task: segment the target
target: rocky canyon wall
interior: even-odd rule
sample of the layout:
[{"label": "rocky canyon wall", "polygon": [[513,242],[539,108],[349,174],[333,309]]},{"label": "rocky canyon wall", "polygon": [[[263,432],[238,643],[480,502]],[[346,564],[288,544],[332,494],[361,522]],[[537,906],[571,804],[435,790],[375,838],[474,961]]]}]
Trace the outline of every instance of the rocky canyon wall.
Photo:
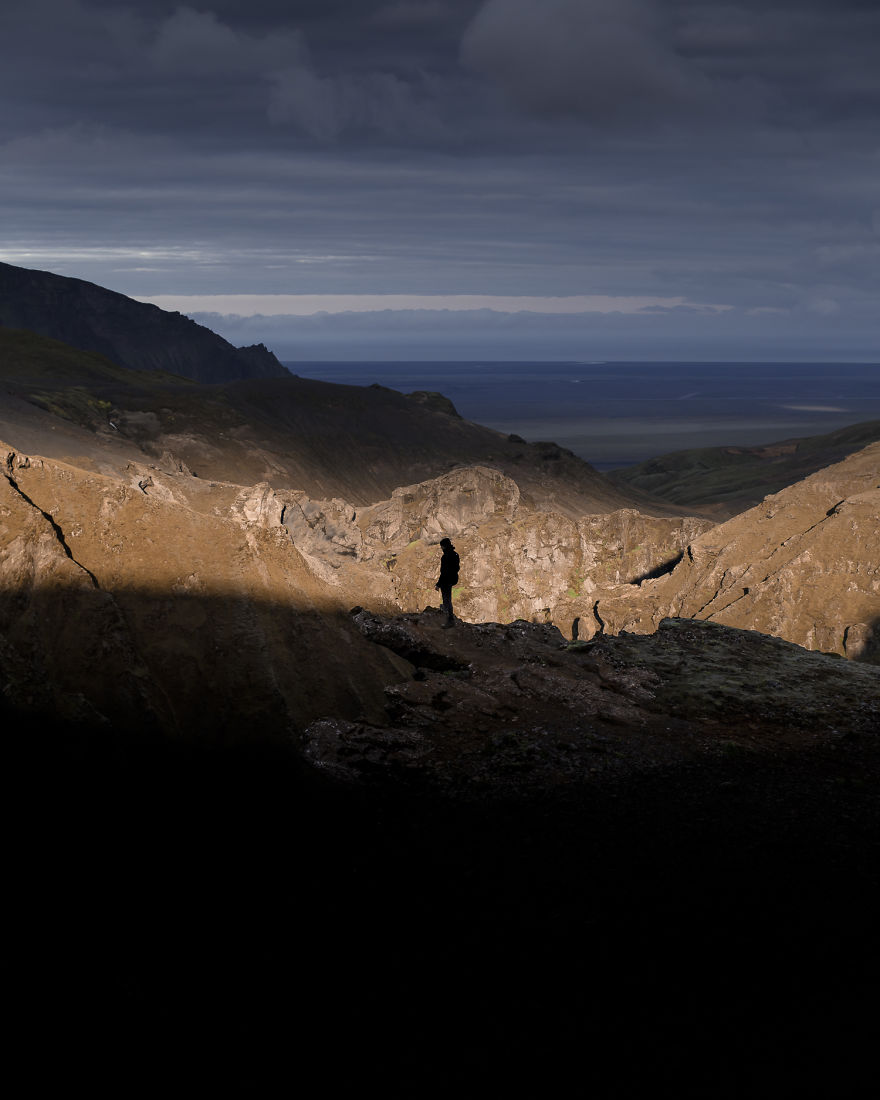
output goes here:
[{"label": "rocky canyon wall", "polygon": [[559,513],[534,510],[523,504],[516,483],[493,468],[475,466],[458,469],[430,481],[397,489],[391,499],[360,511],[340,500],[312,501],[300,494],[283,516],[292,538],[320,575],[341,584],[344,577],[357,575],[363,603],[391,595],[401,611],[416,611],[437,600],[433,587],[438,575],[439,538],[452,537],[462,560],[460,581],[453,595],[458,614],[466,620],[507,622],[518,618],[553,623],[568,633],[575,617],[611,586],[633,581],[678,559],[690,541],[712,526],[711,521],[687,517],[674,519],[648,517],[630,508],[574,520]]},{"label": "rocky canyon wall", "polygon": [[191,736],[204,731],[216,740],[244,735],[278,736],[323,713],[384,716],[384,684],[407,674],[405,665],[391,653],[364,641],[315,577],[281,525],[271,490],[204,482],[183,474],[171,476],[132,463],[127,482],[2,448],[0,452],[0,688],[7,703],[26,712],[94,722],[108,721],[143,733],[159,729]]},{"label": "rocky canyon wall", "polygon": [[324,715],[383,720],[388,688],[413,672],[404,658],[364,638],[347,613],[356,604],[382,616],[437,606],[438,540],[450,536],[461,554],[461,578],[453,594],[456,611],[467,622],[551,622],[567,637],[654,631],[663,617],[696,618],[775,635],[809,648],[876,663],[880,614],[880,443],[764,501],[761,506],[718,527],[698,518],[650,518],[630,509],[576,519],[525,505],[515,482],[491,467],[470,466],[395,491],[389,499],[361,510],[341,499],[313,500],[301,491],[200,480],[184,469],[171,473],[132,461],[120,479],[0,446],[0,672],[5,701],[29,711],[190,733],[210,727],[212,737],[235,736],[244,728],[281,735]]},{"label": "rocky canyon wall", "polygon": [[454,539],[462,560],[461,580],[453,595],[456,609],[464,620],[508,622],[518,618],[555,624],[565,634],[587,639],[598,633],[653,632],[664,617],[693,617],[772,634],[811,649],[877,662],[880,601],[880,444],[876,444],[770,497],[759,506],[719,526],[695,517],[655,518],[629,508],[576,519],[523,506],[516,485],[493,468],[467,467],[421,484],[397,489],[391,500],[360,511],[342,501],[318,502],[300,497],[297,508],[284,514],[292,538],[316,569],[340,583],[343,576],[359,576],[360,603],[391,597],[402,611],[412,612],[436,601],[437,541],[445,535]]}]

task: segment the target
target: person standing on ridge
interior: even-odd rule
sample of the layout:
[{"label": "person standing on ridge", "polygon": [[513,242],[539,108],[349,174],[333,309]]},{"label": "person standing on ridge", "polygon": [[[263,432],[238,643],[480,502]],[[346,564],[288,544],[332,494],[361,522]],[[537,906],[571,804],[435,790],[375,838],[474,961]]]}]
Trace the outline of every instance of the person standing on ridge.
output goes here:
[{"label": "person standing on ridge", "polygon": [[452,588],[458,583],[460,559],[450,538],[444,538],[439,542],[442,549],[440,576],[434,588],[441,592],[443,609],[447,617],[446,622],[442,624],[444,628],[452,627],[455,621],[452,604]]}]

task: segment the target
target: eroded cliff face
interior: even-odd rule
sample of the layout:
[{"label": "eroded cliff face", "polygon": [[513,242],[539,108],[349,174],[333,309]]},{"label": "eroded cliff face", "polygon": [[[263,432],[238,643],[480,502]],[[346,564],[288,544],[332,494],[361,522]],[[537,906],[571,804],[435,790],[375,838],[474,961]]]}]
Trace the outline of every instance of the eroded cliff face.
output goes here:
[{"label": "eroded cliff face", "polygon": [[686,616],[756,630],[791,640],[804,647],[880,664],[880,444],[873,445],[765,499],[760,505],[695,538],[672,573],[636,586],[621,587],[600,598],[597,610],[608,632],[632,631],[650,634],[665,615]]},{"label": "eroded cliff face", "polygon": [[281,733],[326,714],[383,719],[388,685],[408,678],[412,670],[388,649],[366,643],[347,615],[352,605],[365,605],[374,613],[417,611],[437,602],[438,539],[457,538],[464,566],[455,599],[458,614],[471,620],[554,619],[570,631],[573,601],[605,582],[639,575],[684,547],[707,522],[648,519],[631,510],[574,520],[525,505],[515,482],[489,467],[464,467],[426,482],[399,488],[387,500],[361,510],[340,499],[314,501],[301,491],[202,480],[182,465],[176,470],[130,461],[119,478],[2,447],[0,494],[0,662],[7,701],[33,710],[191,733],[209,727],[213,736],[239,736],[249,723]]},{"label": "eroded cliff face", "polygon": [[384,683],[407,673],[393,653],[365,644],[315,578],[280,523],[280,508],[271,489],[203,483],[186,475],[171,476],[133,466],[127,483],[0,447],[0,670],[6,702],[36,714],[118,723],[123,727],[223,738],[284,733],[317,715],[345,710],[352,714],[384,715]]},{"label": "eroded cliff face", "polygon": [[397,489],[390,500],[359,511],[342,500],[313,501],[300,494],[283,516],[293,540],[319,575],[341,586],[357,576],[361,602],[368,603],[367,595],[393,599],[401,610],[415,611],[437,599],[432,590],[438,574],[438,543],[441,536],[454,539],[462,561],[460,582],[453,595],[459,615],[469,621],[508,621],[519,618],[552,622],[568,631],[575,617],[581,614],[584,596],[594,599],[609,586],[635,580],[679,557],[692,539],[712,526],[710,521],[692,518],[665,519],[645,516],[630,508],[576,520],[556,512],[534,510],[523,502],[515,482],[489,467],[465,467],[424,483]]}]

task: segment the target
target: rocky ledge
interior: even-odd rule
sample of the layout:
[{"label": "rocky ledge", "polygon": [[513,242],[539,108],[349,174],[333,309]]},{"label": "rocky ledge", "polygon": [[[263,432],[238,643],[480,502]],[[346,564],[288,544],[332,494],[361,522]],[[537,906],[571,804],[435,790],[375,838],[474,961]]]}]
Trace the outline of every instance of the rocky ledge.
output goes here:
[{"label": "rocky ledge", "polygon": [[665,619],[655,635],[600,636],[589,642],[568,642],[553,625],[526,622],[466,624],[445,631],[439,610],[382,619],[356,607],[351,618],[366,638],[410,663],[412,678],[386,687],[386,724],[325,718],[308,726],[303,735],[304,754],[317,769],[346,783],[414,783],[458,798],[507,797],[591,786],[606,790],[640,775],[673,770],[699,763],[754,763],[763,758],[781,759],[807,749],[875,740],[880,724],[880,668],[858,665],[763,634],[697,620]]}]

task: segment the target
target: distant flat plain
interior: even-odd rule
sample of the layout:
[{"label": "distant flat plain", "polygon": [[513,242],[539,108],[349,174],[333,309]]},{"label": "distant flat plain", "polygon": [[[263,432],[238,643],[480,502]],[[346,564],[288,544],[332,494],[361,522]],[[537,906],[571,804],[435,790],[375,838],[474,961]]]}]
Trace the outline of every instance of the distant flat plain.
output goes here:
[{"label": "distant flat plain", "polygon": [[464,418],[531,441],[550,440],[566,447],[602,471],[630,465],[670,451],[715,446],[752,446],[824,433],[862,421],[880,419],[880,363],[571,362],[430,362],[286,362],[288,369],[302,377],[355,385],[379,384],[406,393],[418,390],[438,391],[450,398]]}]

